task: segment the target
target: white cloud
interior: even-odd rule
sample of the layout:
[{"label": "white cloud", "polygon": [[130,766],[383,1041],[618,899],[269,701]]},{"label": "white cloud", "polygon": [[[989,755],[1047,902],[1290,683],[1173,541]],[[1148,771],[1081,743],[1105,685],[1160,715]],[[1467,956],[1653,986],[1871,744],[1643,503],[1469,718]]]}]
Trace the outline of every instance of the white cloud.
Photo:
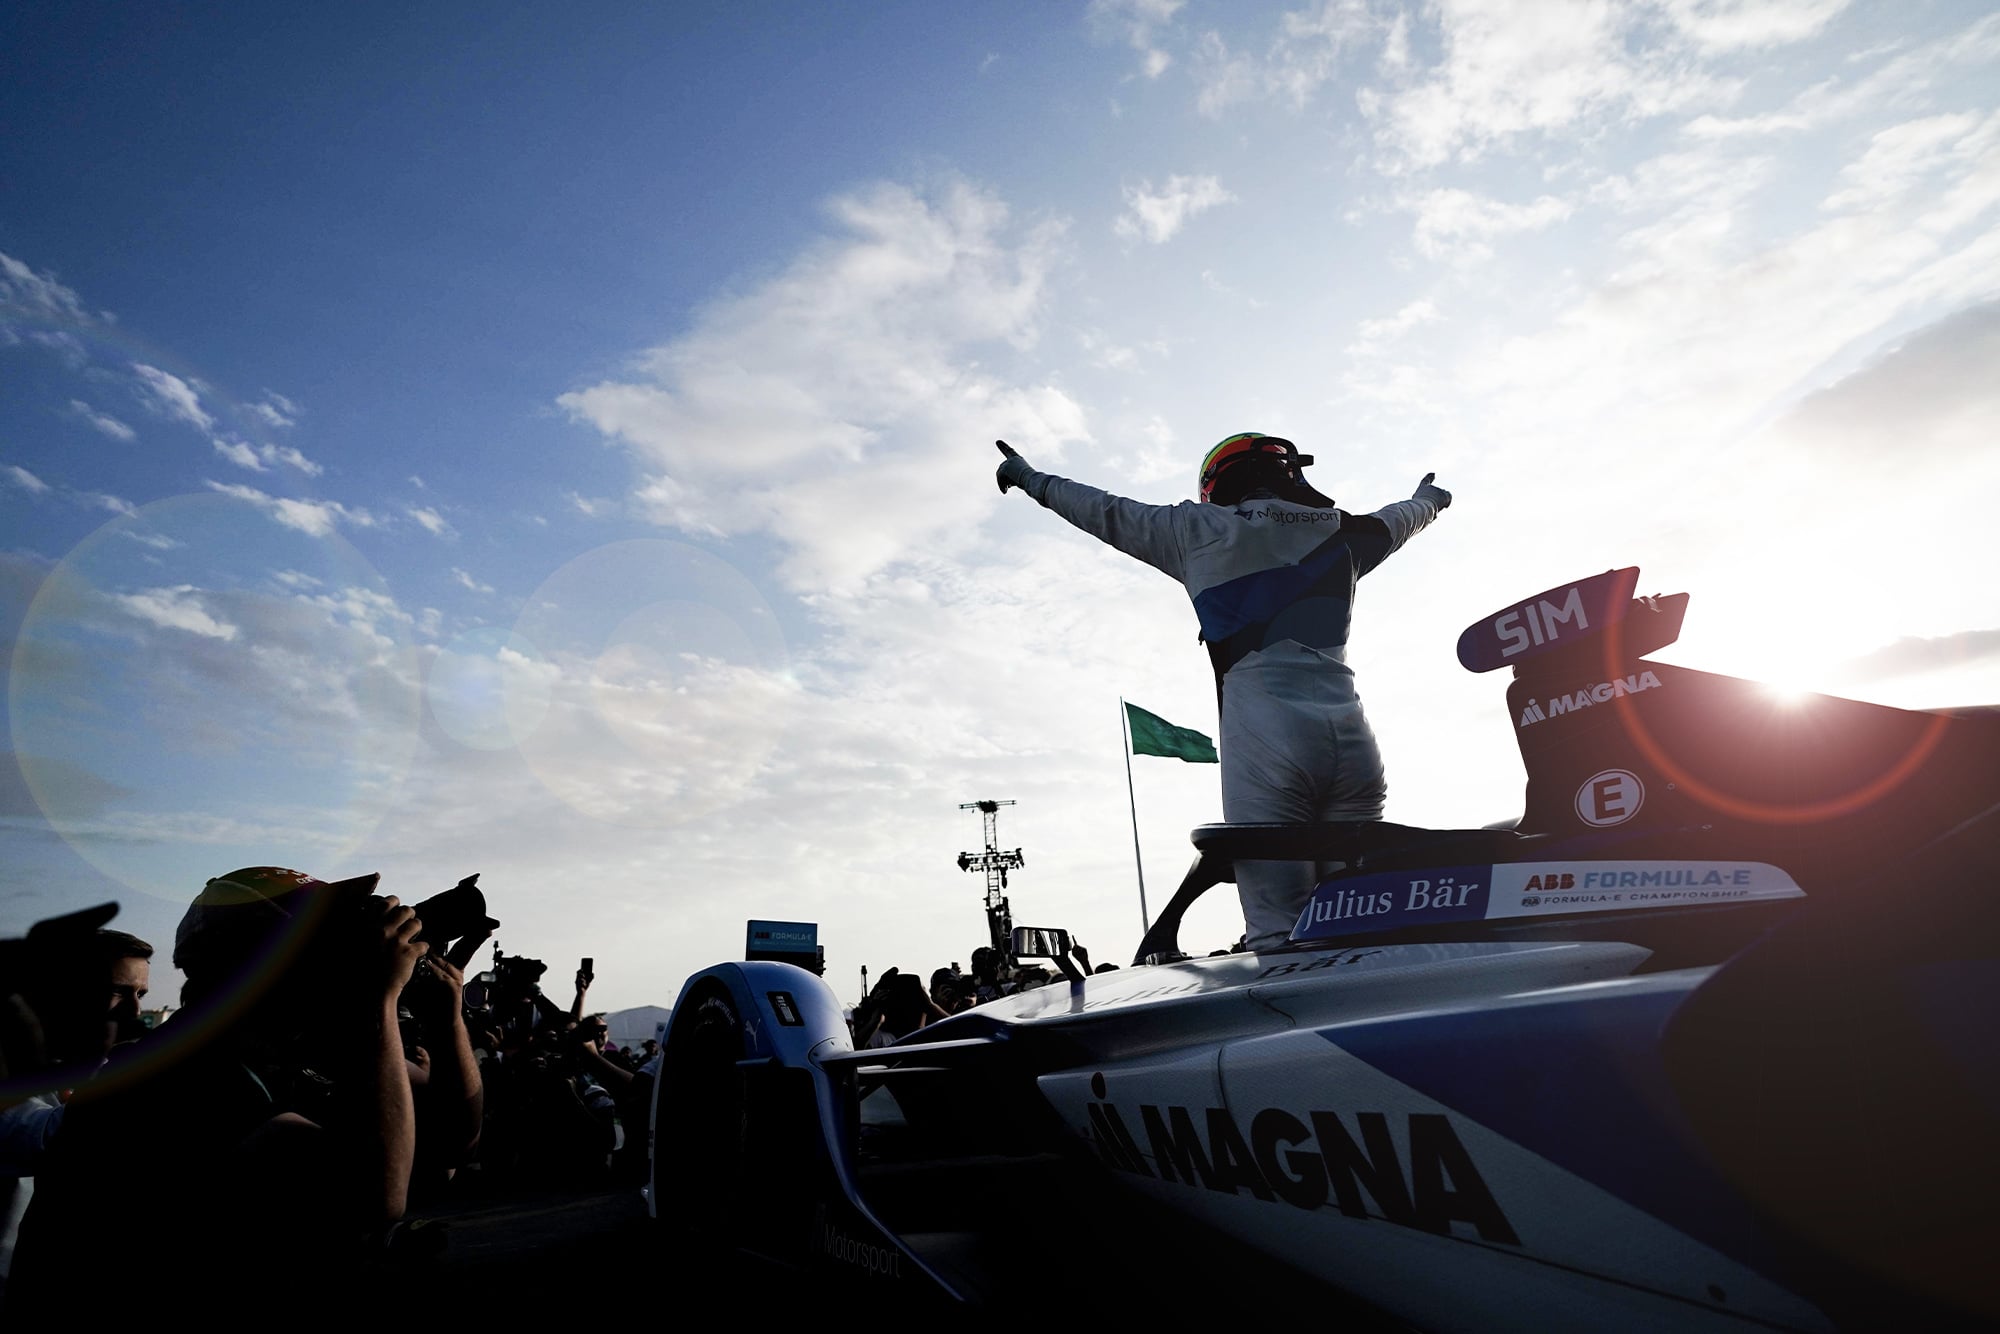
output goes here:
[{"label": "white cloud", "polygon": [[[90,355],[83,342],[71,333],[61,330],[33,329],[24,336],[26,341],[51,351],[72,371],[84,371],[90,360]],[[0,320],[0,346],[13,346],[20,338],[6,322]]]},{"label": "white cloud", "polygon": [[[211,544],[204,579],[162,578],[153,583],[107,582],[111,562],[123,569],[131,557],[86,546],[50,574],[66,604],[66,614],[26,625],[9,686],[38,707],[15,712],[15,727],[29,753],[75,757],[74,735],[92,719],[118,720],[89,746],[93,770],[126,777],[165,772],[171,782],[137,781],[109,802],[52,804],[43,808],[51,825],[104,874],[154,893],[179,894],[191,861],[209,866],[253,863],[273,848],[305,848],[318,860],[348,856],[375,828],[416,740],[420,676],[393,604],[366,590],[333,597],[296,597],[259,578],[272,546],[259,542]],[[212,504],[158,510],[162,522],[183,521],[212,539],[217,518]],[[89,636],[91,653],[51,652],[80,634]],[[257,792],[253,819],[238,820],[244,791]],[[199,558],[200,540],[173,558],[181,570]],[[195,855],[183,858],[171,845],[185,843]],[[298,551],[297,539],[279,538],[277,545]]]},{"label": "white cloud", "polygon": [[1130,479],[1140,486],[1149,486],[1168,480],[1185,481],[1192,468],[1189,449],[1169,422],[1160,414],[1123,418],[1107,425],[1106,439],[1118,443],[1096,458],[1096,463],[1108,471]]},{"label": "white cloud", "polygon": [[326,613],[331,623],[362,631],[372,638],[386,643],[387,631],[398,626],[407,627],[415,624],[413,615],[403,610],[390,593],[378,588],[347,584],[332,592],[300,595],[299,601],[310,604]]},{"label": "white cloud", "polygon": [[0,324],[10,316],[88,324],[93,320],[75,291],[63,284],[50,272],[37,273],[22,261],[0,252]]},{"label": "white cloud", "polygon": [[136,438],[136,431],[123,421],[95,409],[83,401],[72,399],[69,404],[71,413],[110,438],[130,442]]},{"label": "white cloud", "polygon": [[1211,31],[1203,34],[1196,47],[1196,72],[1199,83],[1197,106],[1203,115],[1218,116],[1230,106],[1252,100],[1265,91],[1260,63],[1252,57],[1232,51],[1219,33]]},{"label": "white cloud", "polygon": [[1394,342],[1418,327],[1438,321],[1442,314],[1430,298],[1420,298],[1408,303],[1389,316],[1378,319],[1361,321],[1357,328],[1357,340],[1347,348],[1350,355],[1366,355],[1378,352],[1386,345]]},{"label": "white cloud", "polygon": [[268,463],[275,463],[290,467],[307,476],[320,476],[324,471],[323,466],[311,460],[294,447],[286,446],[265,445],[260,447],[259,454]]},{"label": "white cloud", "polygon": [[123,516],[135,515],[138,509],[130,502],[111,493],[79,493],[79,498],[86,504]]},{"label": "white cloud", "polygon": [[1460,189],[1434,189],[1409,203],[1417,215],[1413,240],[1419,252],[1430,258],[1472,262],[1491,257],[1490,239],[1507,234],[1543,230],[1568,217],[1573,210],[1569,202],[1546,194],[1526,204],[1510,204]]},{"label": "white cloud", "polygon": [[185,544],[167,535],[127,525],[115,529],[120,537],[137,543],[155,551],[164,551],[181,549]]},{"label": "white cloud", "polygon": [[1731,117],[1712,113],[1700,115],[1683,127],[1684,134],[1697,139],[1739,139],[1799,134],[1872,111],[1929,106],[1938,99],[1941,90],[1955,74],[1990,64],[2000,55],[2000,13],[1980,18],[1959,31],[1904,50],[1892,45],[1856,54],[1849,62],[1863,72],[1856,78],[1837,73],[1812,84],[1775,109]]},{"label": "white cloud", "polygon": [[1994,433],[2000,426],[2000,379],[1992,371],[2000,362],[2000,301],[1991,301],[1954,313],[1904,339],[1849,376],[1804,398],[1773,426],[1771,434],[1808,458],[1824,458],[1831,454],[1862,462],[1893,452],[1899,470],[1907,473],[1974,464],[1991,452]]},{"label": "white cloud", "polygon": [[1127,210],[1114,222],[1114,233],[1125,239],[1144,239],[1155,244],[1163,243],[1179,232],[1189,218],[1236,199],[1214,176],[1188,176],[1174,175],[1156,192],[1150,180],[1122,188]]},{"label": "white cloud", "polygon": [[0,471],[4,471],[15,485],[32,494],[39,495],[47,494],[51,489],[50,485],[34,474],[25,469],[15,465],[5,465]]},{"label": "white cloud", "polygon": [[1656,0],[1673,26],[1704,50],[1712,52],[1771,47],[1801,41],[1815,36],[1849,6],[1850,0]]},{"label": "white cloud", "polygon": [[496,591],[493,586],[479,581],[466,571],[454,566],[451,572],[455,582],[470,591],[485,595],[491,595]]},{"label": "white cloud", "polygon": [[105,511],[122,516],[134,515],[138,512],[132,503],[116,495],[100,492],[80,490],[51,483],[23,468],[13,465],[4,465],[0,470],[12,484],[36,496],[55,496],[68,503]]},{"label": "white cloud", "polygon": [[320,476],[324,471],[323,466],[312,460],[294,447],[268,444],[252,446],[240,440],[217,437],[211,440],[212,447],[230,462],[247,469],[260,472],[267,471],[270,466],[281,465],[291,468],[307,476]]},{"label": "white cloud", "polygon": [[1989,150],[2000,130],[2000,113],[1982,118],[1967,112],[1915,119],[1875,132],[1862,156],[1846,165],[1839,174],[1843,186],[1822,203],[1827,211],[1862,209],[1905,194],[1932,173],[1952,168]]},{"label": "white cloud", "polygon": [[1090,329],[1081,331],[1077,335],[1079,345],[1092,364],[1108,369],[1122,371],[1132,371],[1140,365],[1138,349],[1112,342],[1101,330]]},{"label": "white cloud", "polygon": [[[615,509],[615,502],[602,498],[587,498],[574,491],[564,493],[574,510],[587,517],[596,518],[612,513]],[[596,410],[606,413],[608,419],[616,421],[623,416],[620,387],[600,385],[594,390],[588,392],[596,396]],[[646,395],[648,391],[641,390],[641,395]]]},{"label": "white cloud", "polygon": [[1216,116],[1235,104],[1271,97],[1301,111],[1319,89],[1339,75],[1342,58],[1366,40],[1384,34],[1383,21],[1370,13],[1365,0],[1319,0],[1318,4],[1281,14],[1277,31],[1260,57],[1232,50],[1218,31],[1205,32],[1197,46],[1195,66],[1198,85],[1197,108],[1203,115]]},{"label": "white cloud", "polygon": [[215,420],[201,405],[200,394],[196,385],[170,373],[143,363],[131,363],[149,405],[162,414],[206,432],[213,430]]},{"label": "white cloud", "polygon": [[246,405],[246,410],[272,428],[281,429],[294,426],[301,410],[294,402],[282,394],[267,390],[260,401]]},{"label": "white cloud", "polygon": [[376,519],[366,510],[348,507],[332,501],[306,501],[273,496],[249,486],[220,483],[210,480],[205,483],[209,489],[221,494],[253,504],[283,526],[317,537],[329,536],[338,526],[373,527]]},{"label": "white cloud", "polygon": [[1817,118],[1803,111],[1788,111],[1743,117],[1698,116],[1682,127],[1683,134],[1695,139],[1738,139],[1753,138],[1812,128]]},{"label": "white cloud", "polygon": [[[1004,437],[1053,461],[1063,441],[1083,438],[1081,412],[1054,383],[1009,384],[992,367],[1033,346],[1047,272],[1057,258],[1061,227],[1045,222],[1017,234],[1001,201],[965,183],[948,182],[927,193],[894,184],[834,199],[828,208],[841,233],[814,246],[762,286],[704,310],[689,333],[642,358],[643,378],[602,383],[562,396],[565,410],[630,447],[642,474],[635,501],[653,520],[699,533],[769,532],[792,552],[785,577],[812,586],[860,577],[922,543],[947,541],[988,506],[991,492],[966,484],[985,470],[966,443]],[[594,514],[602,503],[571,495],[571,503]],[[842,513],[868,516],[855,523],[829,521]]]},{"label": "white cloud", "polygon": [[455,536],[455,531],[447,520],[436,509],[428,507],[405,506],[406,514],[432,535],[442,537]]},{"label": "white cloud", "polygon": [[1408,40],[1377,67],[1385,86],[1364,90],[1360,105],[1375,123],[1378,143],[1389,153],[1389,163],[1429,168],[1454,157],[1470,160],[1519,136],[1567,130],[1572,126],[1644,119],[1691,107],[1724,104],[1736,90],[1732,82],[1687,60],[1675,43],[1644,40],[1644,11],[1599,0],[1560,5],[1534,3],[1502,4],[1484,0],[1446,0],[1425,13],[1444,58],[1425,68],[1410,60]]},{"label": "white cloud", "polygon": [[[724,537],[728,531],[704,512],[705,501],[702,493],[669,475],[661,474],[646,478],[632,496],[640,513],[653,522],[703,536]],[[591,518],[610,511],[609,502],[586,502],[582,497],[572,496],[573,504]]]},{"label": "white cloud", "polygon": [[1185,0],[1092,0],[1086,12],[1093,26],[1101,33],[1122,38],[1140,55],[1142,74],[1149,79],[1157,79],[1172,63],[1172,57],[1156,43],[1159,30],[1170,25],[1176,13],[1184,6]]},{"label": "white cloud", "polygon": [[211,444],[215,451],[230,462],[247,469],[260,472],[265,471],[265,466],[255,449],[247,443],[237,440],[227,440],[220,438],[213,438]]},{"label": "white cloud", "polygon": [[182,630],[195,635],[225,641],[234,641],[240,632],[237,626],[216,618],[203,606],[201,596],[191,584],[145,590],[140,593],[111,595],[111,601],[131,614],[162,628]]},{"label": "white cloud", "polygon": [[1408,421],[1444,417],[1448,411],[1438,372],[1430,365],[1422,362],[1381,360],[1379,349],[1364,347],[1356,356],[1365,363],[1352,368],[1341,378],[1344,399],[1388,410],[1407,427]]},{"label": "white cloud", "polygon": [[1373,341],[1396,337],[1420,325],[1440,319],[1440,312],[1434,303],[1426,297],[1409,303],[1386,319],[1362,322],[1359,331],[1363,338]]},{"label": "white cloud", "polygon": [[[1559,276],[1538,272],[1522,290],[1502,337],[1480,339],[1476,354],[1428,371],[1415,358],[1398,394],[1411,412],[1421,402],[1459,405],[1499,453],[1533,444],[1542,467],[1559,470],[1565,447],[1580,461],[1600,445],[1605,422],[1617,422],[1620,448],[1649,459],[1685,458],[1735,439],[1908,322],[2000,296],[2000,114],[1986,111],[1890,120],[1871,133],[1814,143],[1826,152],[1809,172],[1733,141],[1709,140],[1643,161],[1623,174],[1586,185],[1578,196],[1609,212],[1612,227],[1593,234],[1601,249]],[[1827,182],[1818,214],[1799,212],[1815,182]],[[1581,496],[1591,484],[1588,470],[1573,474]],[[1648,481],[1677,489],[1687,484],[1659,476]]]},{"label": "white cloud", "polygon": [[1263,309],[1270,303],[1225,282],[1212,270],[1204,269],[1199,276],[1205,289],[1235,301],[1240,302],[1252,309]]}]

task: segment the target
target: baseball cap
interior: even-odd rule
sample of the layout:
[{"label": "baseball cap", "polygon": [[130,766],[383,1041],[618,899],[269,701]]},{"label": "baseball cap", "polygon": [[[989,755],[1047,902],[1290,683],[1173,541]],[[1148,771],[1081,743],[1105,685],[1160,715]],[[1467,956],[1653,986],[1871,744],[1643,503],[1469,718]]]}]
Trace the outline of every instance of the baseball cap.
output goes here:
[{"label": "baseball cap", "polygon": [[330,882],[290,868],[264,866],[243,868],[208,880],[184,915],[176,931],[172,963],[192,977],[217,966],[234,968],[277,934],[307,920],[316,920],[336,901],[371,894],[379,880],[379,872]]}]

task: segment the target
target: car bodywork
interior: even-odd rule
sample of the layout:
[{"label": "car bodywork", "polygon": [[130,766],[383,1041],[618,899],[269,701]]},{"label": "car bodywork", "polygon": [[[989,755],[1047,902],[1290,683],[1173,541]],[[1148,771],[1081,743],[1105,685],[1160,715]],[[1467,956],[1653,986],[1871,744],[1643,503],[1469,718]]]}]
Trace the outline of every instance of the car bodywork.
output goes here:
[{"label": "car bodywork", "polygon": [[[675,1013],[656,1101],[651,1199],[658,1215],[786,1261],[967,1299],[1008,1299],[1022,1284],[1115,1308],[1142,1267],[1191,1294],[1298,1288],[1347,1300],[1351,1314],[1432,1329],[1843,1328],[1990,1318],[2000,1310],[1986,1257],[2000,1172],[2000,1077],[1986,1030],[2000,997],[1995,935],[2000,722],[1988,711],[1917,713],[1822,697],[1781,704],[1756,685],[1646,659],[1676,637],[1687,598],[1634,599],[1629,568],[1564,585],[1473,625],[1459,647],[1468,668],[1514,667],[1508,699],[1528,776],[1524,817],[1509,828],[1445,831],[1394,826],[1207,826],[1195,832],[1196,863],[1128,969],[1069,979],[987,1003],[878,1050],[854,1052],[836,998],[813,974],[775,963],[723,963],[690,978]],[[1330,864],[1285,948],[1189,959],[1174,938],[1186,906],[1252,854]]]}]

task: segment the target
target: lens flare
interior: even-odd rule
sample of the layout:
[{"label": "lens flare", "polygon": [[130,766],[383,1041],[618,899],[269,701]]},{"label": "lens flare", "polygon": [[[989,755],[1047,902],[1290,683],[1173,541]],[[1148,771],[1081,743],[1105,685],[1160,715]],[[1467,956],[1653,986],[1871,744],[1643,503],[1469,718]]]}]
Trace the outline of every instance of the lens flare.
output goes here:
[{"label": "lens flare", "polygon": [[776,616],[748,578],[711,553],[661,538],[611,543],[576,558],[550,577],[530,600],[513,633],[545,654],[550,672],[507,680],[510,718],[541,709],[541,724],[521,741],[521,753],[545,786],[569,807],[594,819],[621,826],[655,828],[677,824],[742,800],[783,734],[797,691]]},{"label": "lens flare", "polygon": [[431,663],[426,677],[425,696],[434,719],[445,733],[460,744],[477,750],[498,751],[516,748],[540,726],[550,706],[557,671],[527,639],[504,628],[487,627],[462,634],[445,646]]},{"label": "lens flare", "polygon": [[337,534],[303,532],[223,495],[197,495],[158,501],[98,528],[49,573],[26,612],[13,653],[8,686],[12,740],[26,783],[48,824],[87,862],[125,886],[182,903],[209,877],[233,866],[264,864],[330,866],[355,849],[377,826],[414,751],[420,677],[410,641],[411,622],[366,560]]}]

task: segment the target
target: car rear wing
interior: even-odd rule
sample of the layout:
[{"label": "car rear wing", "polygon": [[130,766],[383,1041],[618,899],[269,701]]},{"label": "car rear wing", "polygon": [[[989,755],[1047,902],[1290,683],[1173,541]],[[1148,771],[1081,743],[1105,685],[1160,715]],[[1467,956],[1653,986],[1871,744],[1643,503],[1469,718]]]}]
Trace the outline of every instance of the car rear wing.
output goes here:
[{"label": "car rear wing", "polygon": [[1545,671],[1589,655],[1614,660],[1640,656],[1673,643],[1678,638],[1688,602],[1687,594],[1634,598],[1640,568],[1634,566],[1610,570],[1536,594],[1466,627],[1457,641],[1457,658],[1466,669],[1479,674],[1506,666],[1515,667],[1517,677],[1535,664],[1534,670]]}]

